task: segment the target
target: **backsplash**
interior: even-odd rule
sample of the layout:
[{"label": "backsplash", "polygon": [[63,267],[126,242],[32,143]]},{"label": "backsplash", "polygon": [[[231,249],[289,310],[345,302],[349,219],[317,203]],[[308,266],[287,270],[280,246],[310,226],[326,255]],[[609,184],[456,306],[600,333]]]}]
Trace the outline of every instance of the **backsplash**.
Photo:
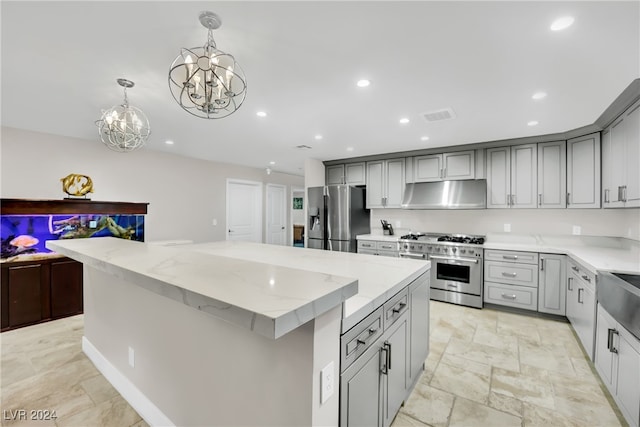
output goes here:
[{"label": "backsplash", "polygon": [[379,219],[386,219],[397,229],[405,229],[424,232],[438,232],[470,234],[504,233],[506,223],[512,234],[568,235],[577,234],[592,236],[609,236],[629,238],[640,241],[640,209],[633,209],[511,209],[457,210],[414,210],[392,209],[371,209],[372,234],[381,228]]}]

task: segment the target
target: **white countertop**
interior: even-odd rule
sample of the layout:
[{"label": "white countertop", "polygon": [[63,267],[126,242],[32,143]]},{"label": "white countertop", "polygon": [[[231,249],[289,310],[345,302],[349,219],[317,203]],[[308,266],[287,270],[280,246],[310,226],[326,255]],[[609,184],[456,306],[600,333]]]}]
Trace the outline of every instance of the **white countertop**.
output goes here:
[{"label": "white countertop", "polygon": [[[598,271],[606,271],[630,274],[640,274],[640,243],[634,240],[614,237],[586,236],[572,235],[565,236],[561,235],[519,235],[508,233],[489,233],[482,248],[491,249],[535,252],[544,253],[566,254],[594,273]],[[389,241],[398,241],[400,235],[388,236],[375,234],[357,235],[358,240]]]},{"label": "white countertop", "polygon": [[47,242],[48,248],[82,262],[86,265],[105,271],[150,290],[245,327],[270,338],[277,338],[343,302],[343,332],[348,329],[429,268],[429,262],[251,243],[226,241],[201,244],[186,244],[167,247],[114,238],[94,238]]}]

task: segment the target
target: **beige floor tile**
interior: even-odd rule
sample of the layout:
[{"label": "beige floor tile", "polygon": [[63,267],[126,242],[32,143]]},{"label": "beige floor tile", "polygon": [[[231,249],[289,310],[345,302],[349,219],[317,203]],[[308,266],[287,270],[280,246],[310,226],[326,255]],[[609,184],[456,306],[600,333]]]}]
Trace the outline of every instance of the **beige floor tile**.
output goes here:
[{"label": "beige floor tile", "polygon": [[463,369],[488,378],[490,377],[492,367],[489,365],[483,363],[477,362],[447,353],[442,356],[440,362]]},{"label": "beige floor tile", "polygon": [[519,362],[517,353],[512,353],[502,350],[496,351],[495,347],[490,346],[483,344],[471,342],[467,342],[454,338],[452,338],[444,353],[461,357],[473,361],[496,367],[518,371],[519,369]]},{"label": "beige floor tile", "polygon": [[523,427],[585,427],[584,421],[568,418],[560,414],[556,411],[527,403],[523,403]]},{"label": "beige floor tile", "polygon": [[496,333],[494,328],[493,330],[487,329],[479,325],[474,335],[473,342],[490,346],[500,350],[505,350],[510,353],[517,353],[518,349],[518,341],[517,337],[510,335],[501,335]]},{"label": "beige floor tile", "polygon": [[487,375],[482,375],[464,368],[447,364],[444,359],[445,355],[438,366],[431,380],[430,385],[435,388],[484,404],[488,403],[489,392],[490,388],[490,377]]},{"label": "beige floor tile", "polygon": [[119,395],[118,391],[101,375],[97,375],[82,382],[81,385],[94,403],[98,404],[111,399]]},{"label": "beige floor tile", "polygon": [[117,427],[130,426],[140,421],[141,417],[134,411],[122,397],[118,396],[108,401],[106,401],[90,409],[78,413],[70,417],[59,418],[57,422],[59,427],[84,427],[88,426]]},{"label": "beige floor tile", "polygon": [[486,426],[497,427],[521,427],[522,421],[520,417],[505,413],[478,403],[461,398],[456,398],[451,417],[449,427],[456,427]]},{"label": "beige floor tile", "polygon": [[390,427],[429,427],[429,425],[421,422],[404,413],[402,408],[395,418]]},{"label": "beige floor tile", "polygon": [[494,368],[492,376],[491,387],[491,391],[526,402],[548,408],[554,409],[555,405],[551,383],[547,379],[532,376],[524,375],[514,371]]},{"label": "beige floor tile", "polygon": [[454,403],[454,396],[446,392],[431,387],[424,382],[420,381],[416,385],[413,391],[402,409],[403,412],[411,417],[429,425],[436,427],[446,426]]},{"label": "beige floor tile", "polygon": [[28,357],[28,353],[22,352],[17,352],[2,358],[2,361],[0,375],[0,380],[3,387],[5,387],[16,382],[32,377],[37,372],[32,365]]},{"label": "beige floor tile", "polygon": [[131,426],[132,427],[151,427],[143,420],[141,420]]},{"label": "beige floor tile", "polygon": [[535,345],[528,343],[521,343],[520,348],[520,362],[527,365],[536,366],[548,370],[573,375],[575,374],[573,366],[564,346],[560,345]]},{"label": "beige floor tile", "polygon": [[523,415],[523,402],[513,397],[511,397],[491,391],[489,397],[489,406],[500,411],[514,415],[520,417]]}]

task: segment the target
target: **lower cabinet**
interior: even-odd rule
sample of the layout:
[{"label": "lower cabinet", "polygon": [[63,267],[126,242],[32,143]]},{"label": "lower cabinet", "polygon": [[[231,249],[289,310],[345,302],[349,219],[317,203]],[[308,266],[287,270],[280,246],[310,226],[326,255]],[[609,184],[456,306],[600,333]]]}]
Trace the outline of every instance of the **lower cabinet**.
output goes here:
[{"label": "lower cabinet", "polygon": [[484,302],[536,311],[538,304],[538,253],[495,250],[485,250],[484,275]]},{"label": "lower cabinet", "polygon": [[599,303],[597,309],[597,322],[595,356],[595,367],[606,387],[607,387],[630,426],[635,427],[640,426],[640,341],[631,334],[610,315]]},{"label": "lower cabinet", "polygon": [[429,273],[426,273],[388,301],[384,305],[344,334],[341,339],[340,418],[340,426],[368,426],[388,427],[395,417],[401,406],[410,393],[422,370],[428,351],[428,333]]},{"label": "lower cabinet", "polygon": [[566,312],[566,290],[565,286],[566,278],[566,259],[565,255],[549,254],[541,254],[539,256],[539,261],[540,265],[539,270],[538,309],[539,312],[554,314],[564,316]]},{"label": "lower cabinet", "polygon": [[594,361],[594,347],[596,318],[595,275],[584,268],[571,259],[567,262],[568,270],[566,300],[566,315],[575,331],[585,351],[591,360]]},{"label": "lower cabinet", "polygon": [[82,264],[67,258],[56,258],[44,260],[19,262],[2,264],[1,296],[2,304],[2,320],[1,327],[3,331],[33,324],[48,320],[59,318],[81,313],[83,309],[82,280]]},{"label": "lower cabinet", "polygon": [[397,242],[385,241],[358,240],[357,249],[357,253],[364,254],[376,255],[392,257],[399,257],[399,245]]}]

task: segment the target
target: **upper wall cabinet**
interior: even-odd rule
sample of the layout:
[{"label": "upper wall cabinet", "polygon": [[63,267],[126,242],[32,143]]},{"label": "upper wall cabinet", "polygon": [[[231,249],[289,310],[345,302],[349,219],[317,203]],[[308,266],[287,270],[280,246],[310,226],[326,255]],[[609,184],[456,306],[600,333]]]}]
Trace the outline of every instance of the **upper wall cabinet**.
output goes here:
[{"label": "upper wall cabinet", "polygon": [[326,184],[329,185],[345,184],[350,185],[366,185],[366,168],[364,162],[359,162],[357,163],[351,163],[328,166],[326,169]]},{"label": "upper wall cabinet", "polygon": [[405,185],[405,158],[394,159],[366,162],[366,207],[370,209],[373,208],[400,208],[402,202]]},{"label": "upper wall cabinet", "polygon": [[602,132],[602,202],[604,208],[627,207],[640,207],[640,147],[640,101],[638,101]]},{"label": "upper wall cabinet", "polygon": [[419,156],[415,157],[413,166],[414,170],[414,182],[425,182],[445,180],[475,179],[475,150],[464,151],[431,155]]},{"label": "upper wall cabinet", "polygon": [[537,144],[525,144],[517,146],[493,148],[486,149],[487,169],[487,208],[535,208],[537,204]]},{"label": "upper wall cabinet", "polygon": [[538,208],[566,208],[566,141],[555,141],[557,142],[538,143]]},{"label": "upper wall cabinet", "polygon": [[567,143],[567,208],[600,208],[600,133],[595,133],[588,135],[568,140]]}]

